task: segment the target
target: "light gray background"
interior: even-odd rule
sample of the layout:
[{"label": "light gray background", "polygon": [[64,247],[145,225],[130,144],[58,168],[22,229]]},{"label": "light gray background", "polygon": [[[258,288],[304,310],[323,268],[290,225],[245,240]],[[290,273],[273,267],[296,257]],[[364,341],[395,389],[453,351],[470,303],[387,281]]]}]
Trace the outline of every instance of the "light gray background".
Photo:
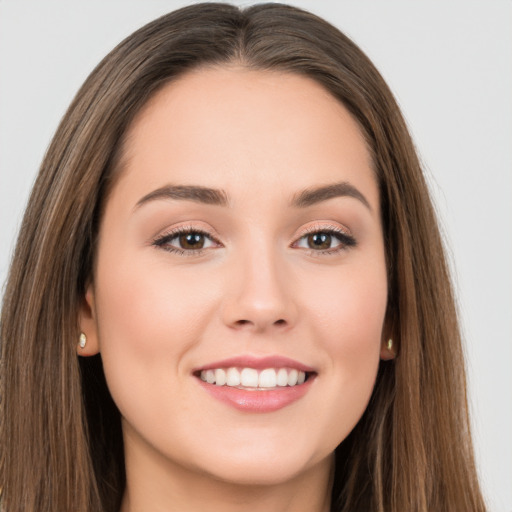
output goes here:
[{"label": "light gray background", "polygon": [[[344,0],[338,1],[295,0],[291,2],[321,15],[346,32],[368,53],[393,89],[406,116],[426,168],[450,249],[466,340],[471,408],[478,467],[491,511],[512,512],[512,205],[512,2],[503,0],[464,0],[445,2],[439,0],[395,1]],[[51,137],[71,98],[93,67],[115,44],[144,23],[188,2],[166,0],[80,1],[0,0],[0,283],[5,281],[10,255],[30,187]]]}]

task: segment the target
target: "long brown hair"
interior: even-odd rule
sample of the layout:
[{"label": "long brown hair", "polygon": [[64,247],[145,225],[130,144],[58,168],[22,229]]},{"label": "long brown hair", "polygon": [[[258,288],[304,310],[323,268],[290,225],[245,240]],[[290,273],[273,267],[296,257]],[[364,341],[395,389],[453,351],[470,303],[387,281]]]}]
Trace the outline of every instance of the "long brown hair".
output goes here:
[{"label": "long brown hair", "polygon": [[87,281],[92,279],[95,242],[103,205],[115,179],[127,126],[145,103],[162,86],[188,70],[202,66],[235,63],[257,70],[276,70],[305,75],[317,81],[346,106],[360,126],[372,154],[381,197],[389,287],[387,320],[398,354],[396,360],[381,363],[371,402],[357,426],[337,449],[332,511],[485,511],[476,476],[468,420],[464,367],[456,310],[436,218],[414,147],[396,102],[375,67],[354,43],[324,20],[296,8],[278,4],[264,4],[242,9],[227,4],[205,3],[181,9],[153,21],[124,40],[94,70],[76,96],[59,127],[45,157],[26,210],[7,283],[1,319],[2,405],[0,483],[7,512],[93,511],[117,512],[124,489],[124,460],[119,413],[106,387],[100,356],[77,360],[78,312]]}]

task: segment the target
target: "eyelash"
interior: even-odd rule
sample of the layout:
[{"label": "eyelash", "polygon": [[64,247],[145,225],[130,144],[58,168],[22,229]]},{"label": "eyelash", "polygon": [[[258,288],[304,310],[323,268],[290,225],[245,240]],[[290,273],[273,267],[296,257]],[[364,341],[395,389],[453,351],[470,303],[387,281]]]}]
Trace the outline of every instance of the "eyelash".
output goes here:
[{"label": "eyelash", "polygon": [[[293,242],[292,247],[308,236],[315,234],[323,234],[331,236],[339,241],[339,245],[332,248],[316,250],[314,249],[304,249],[315,257],[332,255],[348,249],[357,245],[356,239],[338,227],[334,226],[313,226],[306,229],[297,240]],[[191,249],[184,249],[168,244],[173,240],[183,234],[197,234],[205,237],[218,246],[223,246],[220,242],[208,232],[201,229],[190,226],[181,226],[174,229],[170,232],[162,235],[153,240],[152,245],[156,247],[181,256],[193,256],[201,253],[209,248]]]},{"label": "eyelash", "polygon": [[184,256],[193,256],[202,252],[207,249],[183,249],[175,246],[167,245],[173,240],[183,234],[199,234],[210,240],[220,246],[221,244],[218,240],[209,233],[201,229],[190,226],[181,226],[174,229],[170,232],[157,237],[152,243],[153,246],[160,248],[169,252]]},{"label": "eyelash", "polygon": [[311,235],[318,234],[323,234],[328,235],[336,239],[340,242],[340,245],[327,249],[322,250],[306,249],[311,255],[316,257],[334,255],[351,248],[357,245],[356,239],[344,230],[336,226],[328,225],[313,225],[306,229],[297,240],[293,242],[292,246],[298,243],[298,242]]}]

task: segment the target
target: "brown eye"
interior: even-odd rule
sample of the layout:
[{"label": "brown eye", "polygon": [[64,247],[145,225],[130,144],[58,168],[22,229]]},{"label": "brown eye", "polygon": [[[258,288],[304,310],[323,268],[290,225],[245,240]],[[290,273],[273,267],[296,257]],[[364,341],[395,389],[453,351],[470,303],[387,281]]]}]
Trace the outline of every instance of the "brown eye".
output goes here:
[{"label": "brown eye", "polygon": [[331,248],[332,241],[332,237],[329,233],[321,232],[317,232],[307,236],[307,244],[310,249],[325,250]]},{"label": "brown eye", "polygon": [[212,237],[212,236],[205,232],[190,230],[178,230],[173,233],[167,234],[155,240],[153,244],[154,245],[170,252],[175,252],[181,254],[197,254],[207,249],[223,246]]},{"label": "brown eye", "polygon": [[319,255],[336,254],[345,249],[347,249],[356,245],[356,241],[354,237],[337,228],[329,229],[324,228],[306,233],[292,244],[292,247],[306,249]]},{"label": "brown eye", "polygon": [[205,244],[205,238],[204,234],[196,232],[191,232],[182,234],[178,238],[180,247],[184,249],[194,250],[203,248]]}]

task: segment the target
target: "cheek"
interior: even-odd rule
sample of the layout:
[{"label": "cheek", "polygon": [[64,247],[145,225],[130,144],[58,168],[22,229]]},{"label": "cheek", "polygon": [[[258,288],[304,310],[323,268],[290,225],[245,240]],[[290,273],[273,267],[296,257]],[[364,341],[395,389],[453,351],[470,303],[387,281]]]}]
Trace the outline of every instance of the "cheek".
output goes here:
[{"label": "cheek", "polygon": [[302,296],[307,297],[308,303],[302,306],[313,314],[312,324],[322,330],[322,338],[327,345],[326,349],[331,353],[334,359],[350,360],[354,357],[365,354],[367,350],[379,351],[383,325],[387,302],[387,283],[384,265],[379,265],[368,268],[364,265],[355,265],[341,269],[339,272],[333,272],[318,280],[316,284],[304,283],[305,290]]},{"label": "cheek", "polygon": [[101,352],[106,376],[112,396],[121,410],[130,408],[135,404],[156,399],[155,389],[172,389],[171,376],[179,375],[179,366],[183,354],[200,341],[209,319],[213,298],[208,290],[200,287],[193,273],[183,276],[183,272],[178,271],[179,276],[169,270],[169,266],[164,263],[126,257],[110,261],[105,256],[97,271],[96,304]]},{"label": "cheek", "polygon": [[190,338],[200,326],[204,315],[198,316],[197,311],[205,311],[200,307],[211,301],[211,293],[194,272],[175,269],[165,263],[165,257],[158,261],[144,256],[120,259],[110,263],[105,256],[105,264],[98,269],[97,282],[101,284],[97,289],[97,308],[100,315],[100,323],[103,330],[103,339],[107,340],[124,338],[123,345],[129,344],[133,350],[139,349],[145,354],[151,353],[151,349],[172,348],[179,350],[180,343],[170,343],[169,335],[184,340]]},{"label": "cheek", "polygon": [[317,339],[322,340],[322,348],[328,355],[324,375],[329,377],[328,395],[322,403],[323,414],[331,419],[325,424],[335,427],[331,430],[327,429],[325,435],[332,438],[334,444],[345,438],[363,414],[372,393],[379,364],[382,332],[387,303],[387,284],[384,266],[378,266],[370,270],[353,268],[323,281],[323,286],[309,287],[315,291],[309,294],[308,309],[312,312],[311,325],[316,331]]}]

